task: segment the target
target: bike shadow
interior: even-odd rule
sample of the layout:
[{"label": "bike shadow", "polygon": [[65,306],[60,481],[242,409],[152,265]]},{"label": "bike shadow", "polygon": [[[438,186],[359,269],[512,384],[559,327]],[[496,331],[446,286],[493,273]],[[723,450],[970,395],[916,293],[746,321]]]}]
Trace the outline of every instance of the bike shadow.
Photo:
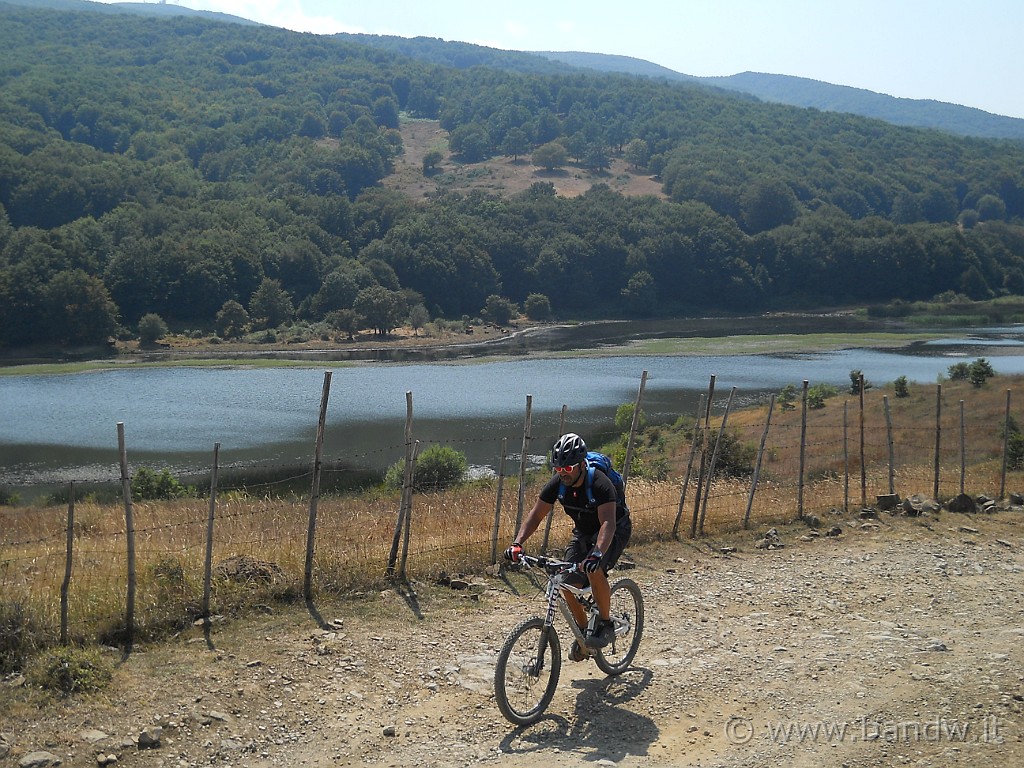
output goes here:
[{"label": "bike shadow", "polygon": [[503,753],[524,755],[553,748],[576,755],[587,761],[610,760],[617,763],[630,756],[645,756],[660,734],[658,727],[651,718],[619,706],[635,698],[648,688],[654,673],[646,668],[634,667],[616,677],[588,678],[571,681],[572,688],[577,691],[573,719],[554,713],[548,714],[532,725],[516,728],[501,741],[500,747]]}]

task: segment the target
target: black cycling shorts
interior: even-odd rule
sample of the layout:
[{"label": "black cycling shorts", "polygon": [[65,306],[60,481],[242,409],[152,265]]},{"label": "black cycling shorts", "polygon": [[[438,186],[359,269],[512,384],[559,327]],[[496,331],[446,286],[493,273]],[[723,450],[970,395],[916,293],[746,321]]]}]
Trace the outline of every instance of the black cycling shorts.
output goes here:
[{"label": "black cycling shorts", "polygon": [[[607,551],[603,555],[600,562],[602,570],[607,574],[616,564],[628,543],[632,530],[630,516],[626,515],[618,520],[612,542]],[[585,559],[594,548],[597,538],[597,532],[590,534],[582,534],[575,530],[566,548],[564,556],[565,561],[577,563]]]}]

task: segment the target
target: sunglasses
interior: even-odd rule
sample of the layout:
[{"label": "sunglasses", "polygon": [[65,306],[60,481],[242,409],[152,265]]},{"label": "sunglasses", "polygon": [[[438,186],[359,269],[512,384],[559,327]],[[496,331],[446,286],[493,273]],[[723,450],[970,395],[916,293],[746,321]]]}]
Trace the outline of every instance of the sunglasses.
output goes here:
[{"label": "sunglasses", "polygon": [[568,474],[574,471],[577,465],[571,465],[567,467],[554,467],[555,473],[564,474]]}]

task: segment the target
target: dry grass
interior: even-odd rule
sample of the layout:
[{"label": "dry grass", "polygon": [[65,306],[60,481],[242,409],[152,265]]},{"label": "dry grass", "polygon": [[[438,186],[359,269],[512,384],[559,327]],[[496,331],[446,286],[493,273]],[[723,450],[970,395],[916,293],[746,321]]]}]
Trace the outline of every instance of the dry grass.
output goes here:
[{"label": "dry grass", "polygon": [[[59,636],[61,587],[66,561],[66,510],[50,507],[0,508],[0,666],[16,666],[27,648],[51,646]],[[207,499],[134,503],[138,583],[135,616],[137,638],[158,637],[200,617],[209,507]],[[213,563],[241,555],[278,566],[280,575],[269,581],[214,580],[211,612],[228,614],[269,601],[298,597],[304,573],[309,504],[306,498],[256,498],[233,492],[219,496],[213,538]],[[75,508],[72,575],[68,598],[71,639],[116,643],[124,631],[127,562],[124,508],[79,502]],[[321,498],[318,511],[313,585],[317,591],[339,593],[382,589],[399,505],[397,495],[370,494]],[[442,572],[479,572],[491,562],[497,483],[478,482],[448,492],[416,494],[412,511],[406,575],[413,580],[432,580]],[[1020,382],[1003,377],[982,391],[959,383],[943,385],[940,499],[948,499],[960,492],[960,400],[965,400],[967,471],[963,481],[966,491],[997,496],[1001,481],[1001,431],[1007,390]],[[808,415],[802,507],[805,515],[823,518],[861,506],[859,399],[841,395]],[[889,398],[895,450],[894,489],[903,496],[933,493],[934,471],[936,388],[918,386],[909,398]],[[773,414],[760,480],[750,513],[751,529],[799,517],[800,407]],[[681,506],[682,480],[690,448],[668,446],[673,476],[663,483],[631,478],[628,493],[634,521],[634,544],[689,534],[695,513],[697,466]],[[885,391],[869,390],[865,398],[865,501],[889,491],[888,439],[882,399]],[[702,532],[710,536],[740,529],[747,511],[750,479],[715,481],[708,495]],[[729,426],[748,444],[758,445],[768,409],[761,406],[730,414]],[[513,536],[519,495],[515,479],[506,482],[498,523],[497,550]],[[556,512],[549,549],[559,551],[570,534],[567,518]],[[544,475],[529,476],[523,495],[528,508]],[[1007,491],[1020,487],[1024,475],[1018,472],[1009,475]],[[540,548],[541,533],[530,544]]]}]

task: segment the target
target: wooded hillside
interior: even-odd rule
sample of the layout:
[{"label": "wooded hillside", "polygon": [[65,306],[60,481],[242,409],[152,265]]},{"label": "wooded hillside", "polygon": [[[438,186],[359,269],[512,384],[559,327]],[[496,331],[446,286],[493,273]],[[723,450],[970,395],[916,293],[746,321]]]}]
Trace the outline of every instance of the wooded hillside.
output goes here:
[{"label": "wooded hillside", "polygon": [[[144,18],[0,6],[0,346],[94,343],[113,335],[135,335],[140,319],[154,313],[176,328],[230,336],[300,320],[340,334],[364,327],[386,332],[408,318],[500,316],[512,306],[573,317],[652,315],[922,299],[952,291],[976,298],[1024,291],[1024,149],[1015,143],[961,138],[838,114],[761,103],[688,85],[596,73],[510,72],[482,65],[459,68],[424,62],[340,39],[189,18]],[[437,193],[415,200],[380,186],[402,152],[400,119],[437,118],[447,133],[439,155],[468,165],[501,154],[567,173],[606,171],[612,157],[660,180],[667,199],[622,196],[603,184],[576,198],[562,198],[544,181],[515,196]]]}]

